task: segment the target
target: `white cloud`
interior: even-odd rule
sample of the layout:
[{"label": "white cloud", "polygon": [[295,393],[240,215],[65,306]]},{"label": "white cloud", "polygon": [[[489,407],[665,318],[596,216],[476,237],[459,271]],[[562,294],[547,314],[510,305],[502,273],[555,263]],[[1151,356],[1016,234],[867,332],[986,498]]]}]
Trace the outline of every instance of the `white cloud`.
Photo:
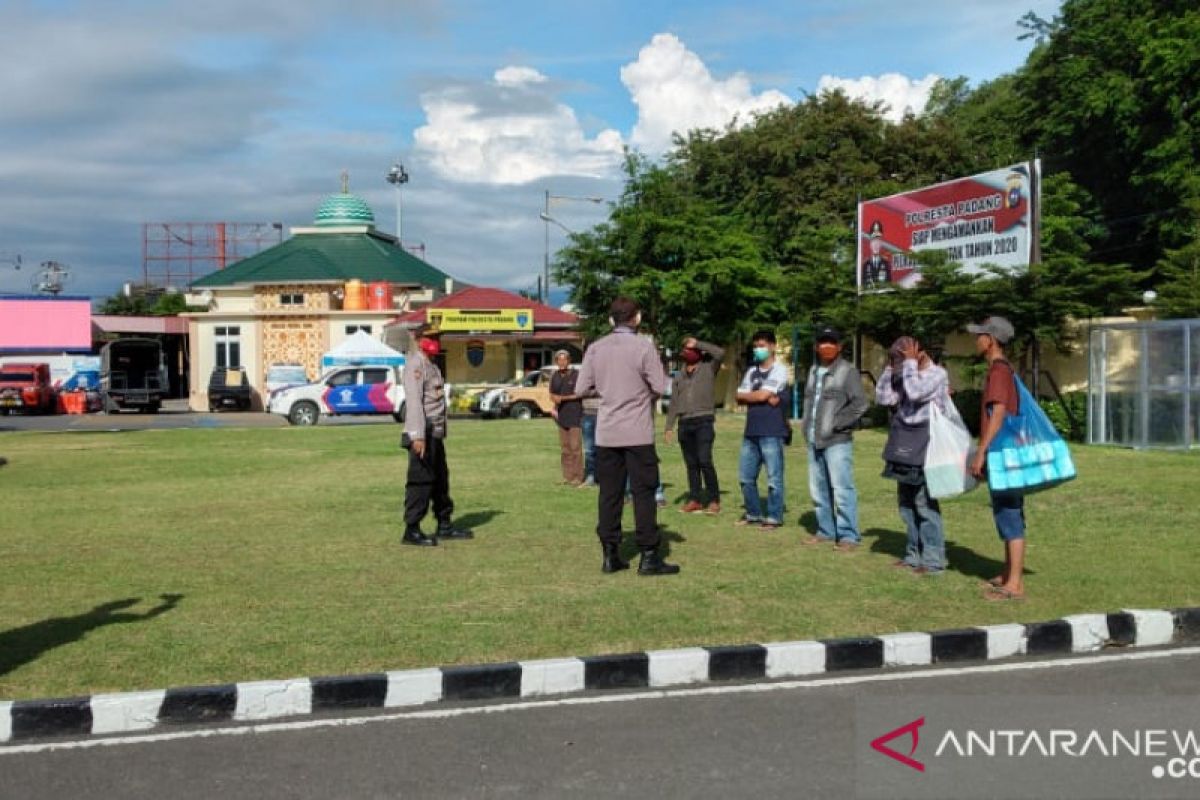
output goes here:
[{"label": "white cloud", "polygon": [[927,104],[931,90],[941,77],[931,73],[920,79],[912,79],[897,73],[887,73],[877,77],[865,76],[857,79],[843,78],[828,75],[822,76],[818,84],[818,92],[840,90],[853,99],[860,99],[870,103],[881,101],[885,104],[884,117],[893,122],[899,122],[908,111],[919,115]]},{"label": "white cloud", "polygon": [[457,181],[490,184],[522,184],[555,175],[602,177],[612,173],[622,158],[623,142],[619,132],[608,128],[588,139],[573,109],[555,99],[555,88],[546,76],[532,68],[511,66],[498,70],[490,82],[475,85],[461,84],[446,86],[424,93],[420,99],[428,122],[413,132],[417,152],[443,177]]},{"label": "white cloud", "polygon": [[498,70],[494,76],[495,82],[502,86],[519,86],[525,84],[547,83],[549,79],[535,69],[527,67],[510,66]]},{"label": "white cloud", "polygon": [[632,144],[650,153],[661,153],[670,147],[672,134],[699,128],[723,129],[735,116],[747,123],[752,113],[765,111],[793,101],[786,95],[774,89],[754,94],[748,75],[739,72],[723,80],[714,78],[703,61],[673,34],[659,33],[640,52],[636,61],[623,67],[620,76],[638,108],[639,116],[630,138]]},{"label": "white cloud", "polygon": [[[504,66],[487,83],[451,83],[423,93],[421,101],[427,122],[413,133],[418,154],[444,178],[456,181],[489,184],[522,184],[553,176],[612,177],[619,166],[627,139],[610,127],[589,138],[573,108],[558,100],[556,83],[533,67]],[[672,132],[704,127],[723,128],[736,117],[747,123],[752,114],[793,102],[786,95],[772,89],[755,95],[749,77],[741,72],[722,80],[712,76],[704,62],[672,34],[658,34],[640,51],[637,60],[622,67],[620,76],[639,112],[628,142],[653,155],[670,148]]]}]

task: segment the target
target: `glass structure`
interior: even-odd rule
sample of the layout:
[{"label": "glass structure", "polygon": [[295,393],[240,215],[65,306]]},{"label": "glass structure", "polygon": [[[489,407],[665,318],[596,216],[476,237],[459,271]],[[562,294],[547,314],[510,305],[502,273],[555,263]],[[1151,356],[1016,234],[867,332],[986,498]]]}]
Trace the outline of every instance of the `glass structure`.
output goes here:
[{"label": "glass structure", "polygon": [[1090,332],[1089,362],[1088,440],[1090,444],[1109,444],[1137,448],[1196,448],[1200,432],[1200,319],[1128,323],[1096,326]]}]

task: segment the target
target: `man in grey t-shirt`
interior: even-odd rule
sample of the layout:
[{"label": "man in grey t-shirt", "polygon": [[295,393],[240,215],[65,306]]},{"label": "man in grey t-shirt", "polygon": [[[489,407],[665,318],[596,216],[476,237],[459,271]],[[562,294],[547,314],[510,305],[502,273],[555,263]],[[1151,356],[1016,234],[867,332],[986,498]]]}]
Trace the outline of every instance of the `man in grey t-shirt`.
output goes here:
[{"label": "man in grey t-shirt", "polygon": [[627,479],[631,487],[638,545],[642,554],[638,572],[643,575],[676,574],[680,567],[662,561],[654,493],[659,481],[658,460],[654,443],[653,404],[666,390],[667,377],[652,341],[636,334],[642,316],[638,304],[629,298],[618,298],[611,304],[610,315],[613,332],[594,343],[585,354],[574,391],[582,396],[595,389],[601,397],[596,430],[596,474],[599,490],[597,533],[604,553],[602,568],[607,574],[629,567],[619,556],[624,491]]}]

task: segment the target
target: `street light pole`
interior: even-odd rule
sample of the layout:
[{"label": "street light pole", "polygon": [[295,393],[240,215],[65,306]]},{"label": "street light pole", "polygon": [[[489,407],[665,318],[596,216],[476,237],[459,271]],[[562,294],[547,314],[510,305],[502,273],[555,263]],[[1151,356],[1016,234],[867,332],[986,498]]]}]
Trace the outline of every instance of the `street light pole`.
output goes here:
[{"label": "street light pole", "polygon": [[544,211],[542,213],[542,217],[544,224],[544,274],[542,286],[544,290],[544,295],[539,298],[539,302],[547,305],[549,301],[550,277],[549,265],[550,261],[549,248],[549,222],[550,202],[551,194],[547,188],[545,195]]},{"label": "street light pole", "polygon": [[394,186],[396,202],[396,235],[397,245],[402,247],[402,207],[401,186],[409,181],[409,176],[402,164],[398,160],[392,166],[384,178]]},{"label": "street light pole", "polygon": [[593,196],[574,196],[552,195],[548,188],[544,192],[544,207],[539,216],[544,223],[544,269],[543,284],[545,295],[541,302],[548,303],[550,292],[550,258],[549,227],[551,222],[556,224],[569,234],[574,232],[550,215],[551,201],[566,201],[587,202],[599,204],[604,202],[604,198]]}]

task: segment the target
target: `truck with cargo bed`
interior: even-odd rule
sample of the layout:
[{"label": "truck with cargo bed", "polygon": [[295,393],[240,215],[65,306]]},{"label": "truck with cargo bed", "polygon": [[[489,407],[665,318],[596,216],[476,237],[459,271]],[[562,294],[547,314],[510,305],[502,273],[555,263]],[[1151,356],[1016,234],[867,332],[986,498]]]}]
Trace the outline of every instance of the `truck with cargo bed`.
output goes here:
[{"label": "truck with cargo bed", "polygon": [[168,393],[168,382],[162,347],[158,340],[146,338],[122,338],[106,344],[101,351],[100,392],[104,413],[114,413],[126,409],[134,409],[149,413],[157,413]]}]

